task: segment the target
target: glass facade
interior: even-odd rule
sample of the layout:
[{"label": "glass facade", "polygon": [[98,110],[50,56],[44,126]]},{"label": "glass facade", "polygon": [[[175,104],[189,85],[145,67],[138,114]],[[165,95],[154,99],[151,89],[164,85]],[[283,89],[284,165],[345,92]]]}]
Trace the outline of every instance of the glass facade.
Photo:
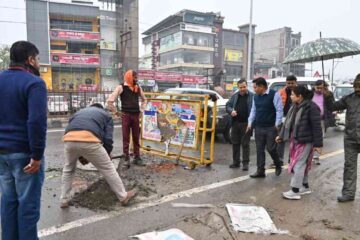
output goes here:
[{"label": "glass facade", "polygon": [[181,49],[175,51],[164,53],[160,55],[160,66],[163,66],[175,64],[189,63],[194,64],[212,64],[213,54],[214,53],[210,52],[195,50]]},{"label": "glass facade", "polygon": [[184,31],[183,34],[183,44],[186,45],[204,47],[214,47],[214,35],[212,34],[203,33],[195,32],[190,32]]}]

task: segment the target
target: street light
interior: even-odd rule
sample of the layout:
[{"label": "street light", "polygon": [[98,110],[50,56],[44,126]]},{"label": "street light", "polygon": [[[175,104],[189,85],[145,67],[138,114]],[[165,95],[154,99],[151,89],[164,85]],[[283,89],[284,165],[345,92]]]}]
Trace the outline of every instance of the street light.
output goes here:
[{"label": "street light", "polygon": [[250,81],[251,79],[251,64],[252,40],[252,23],[253,5],[253,0],[250,0],[250,19],[249,28],[248,45],[248,53],[247,76],[247,80]]}]

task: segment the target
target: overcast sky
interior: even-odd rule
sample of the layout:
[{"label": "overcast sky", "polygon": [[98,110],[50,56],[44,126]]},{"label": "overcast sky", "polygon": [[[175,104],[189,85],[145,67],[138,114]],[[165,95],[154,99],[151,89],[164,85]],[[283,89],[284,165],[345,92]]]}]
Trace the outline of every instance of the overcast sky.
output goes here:
[{"label": "overcast sky", "polygon": [[[257,25],[256,31],[257,33],[279,28],[286,26],[291,27],[294,33],[302,32],[302,43],[313,40],[319,37],[319,32],[322,32],[323,37],[344,37],[360,43],[360,32],[358,29],[360,4],[360,0],[253,0],[254,4],[253,15],[253,23]],[[183,9],[188,9],[200,11],[206,11],[221,12],[221,15],[225,17],[224,27],[229,28],[237,29],[237,26],[248,23],[250,14],[250,0],[139,0],[139,22],[140,32],[143,32],[166,17]],[[24,0],[0,0],[0,44],[10,44],[17,40],[26,38],[25,25],[25,21]],[[335,78],[352,78],[358,73],[360,73],[360,56],[340,59],[335,69]],[[332,61],[325,61],[325,72],[327,73],[331,68]],[[313,70],[321,70],[321,64],[313,64]],[[310,70],[310,64],[306,67]],[[307,71],[307,76],[311,73]]]}]

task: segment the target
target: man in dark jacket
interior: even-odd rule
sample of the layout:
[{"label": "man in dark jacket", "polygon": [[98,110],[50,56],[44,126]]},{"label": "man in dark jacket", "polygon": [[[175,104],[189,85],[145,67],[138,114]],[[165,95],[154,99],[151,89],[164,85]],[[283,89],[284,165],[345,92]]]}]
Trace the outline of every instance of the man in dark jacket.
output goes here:
[{"label": "man in dark jacket", "polygon": [[134,197],[136,193],[135,189],[127,192],[115,167],[111,160],[110,155],[113,148],[113,121],[111,115],[103,109],[101,104],[95,103],[89,107],[76,112],[70,119],[63,138],[65,147],[65,161],[62,176],[61,199],[60,208],[67,208],[69,205],[69,198],[72,186],[72,181],[75,171],[77,161],[80,157],[85,159],[96,167],[104,176],[110,187],[123,205],[126,205],[130,199]]},{"label": "man in dark jacket", "polygon": [[278,177],[281,173],[283,164],[279,157],[276,147],[275,137],[277,136],[279,128],[282,122],[283,108],[279,93],[273,90],[268,88],[266,80],[262,77],[253,80],[254,88],[256,94],[254,97],[253,103],[248,121],[247,131],[250,131],[252,127],[255,127],[255,138],[257,153],[257,171],[249,177],[256,178],[265,178],[265,147],[266,147],[273,160],[275,167],[275,173]]},{"label": "man in dark jacket", "polygon": [[354,93],[346,96],[334,103],[333,108],[334,111],[342,110],[346,110],[346,116],[345,129],[344,140],[345,160],[343,178],[343,184],[342,195],[338,197],[338,202],[344,202],[353,201],[355,197],[356,190],[357,174],[357,159],[360,152],[360,85],[360,74],[358,74],[355,79],[353,84],[354,88]]},{"label": "man in dark jacket", "polygon": [[254,94],[248,91],[247,86],[247,81],[242,79],[237,82],[238,87],[239,91],[234,93],[226,104],[226,109],[227,113],[231,115],[232,119],[231,139],[233,146],[233,162],[230,166],[230,168],[240,168],[240,147],[242,146],[243,153],[242,162],[244,171],[248,171],[249,166],[250,142],[250,132],[246,133],[248,123],[248,119],[252,105]]},{"label": "man in dark jacket", "polygon": [[40,217],[40,208],[41,190],[44,178],[44,153],[46,140],[47,122],[47,92],[45,83],[40,77],[39,69],[40,67],[37,47],[31,43],[26,41],[18,41],[11,46],[10,53],[11,64],[8,70],[3,71],[0,75],[0,174],[1,202],[1,219],[2,235],[1,239],[6,240],[28,239],[33,240],[38,239],[37,232],[37,223]]}]

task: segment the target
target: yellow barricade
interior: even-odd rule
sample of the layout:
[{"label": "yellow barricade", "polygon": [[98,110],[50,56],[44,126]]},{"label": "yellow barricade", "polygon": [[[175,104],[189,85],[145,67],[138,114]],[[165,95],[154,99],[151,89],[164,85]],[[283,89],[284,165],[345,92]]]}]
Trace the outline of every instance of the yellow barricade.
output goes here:
[{"label": "yellow barricade", "polygon": [[[141,117],[140,149],[144,153],[167,158],[171,160],[175,160],[177,164],[181,161],[187,163],[190,169],[194,169],[198,165],[204,165],[209,166],[213,163],[214,159],[215,123],[216,125],[216,96],[212,96],[199,94],[181,94],[159,93],[145,93],[148,102]],[[209,144],[206,144],[206,136],[211,135]]]}]

